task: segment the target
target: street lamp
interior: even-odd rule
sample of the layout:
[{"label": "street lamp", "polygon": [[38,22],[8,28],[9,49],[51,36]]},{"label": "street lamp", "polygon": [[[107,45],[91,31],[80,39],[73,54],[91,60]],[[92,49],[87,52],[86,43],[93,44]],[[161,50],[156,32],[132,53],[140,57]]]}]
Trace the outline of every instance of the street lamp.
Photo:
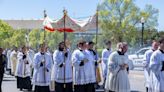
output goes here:
[{"label": "street lamp", "polygon": [[144,17],[141,18],[142,29],[142,33],[141,44],[142,48],[143,46],[143,38],[144,32],[143,34],[144,29],[144,25],[145,21]]}]

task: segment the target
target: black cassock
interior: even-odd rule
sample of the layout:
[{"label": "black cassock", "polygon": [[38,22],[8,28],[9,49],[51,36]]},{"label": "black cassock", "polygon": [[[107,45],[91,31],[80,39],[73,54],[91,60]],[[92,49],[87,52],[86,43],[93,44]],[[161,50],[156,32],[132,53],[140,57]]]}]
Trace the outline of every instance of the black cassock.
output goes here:
[{"label": "black cassock", "polygon": [[34,92],[50,92],[49,86],[35,86],[35,88]]},{"label": "black cassock", "polygon": [[61,83],[55,82],[55,92],[73,92],[72,85],[73,87],[72,82],[70,83],[65,83],[65,89],[64,87],[64,83]]},{"label": "black cassock", "polygon": [[95,92],[95,90],[94,83],[90,83],[90,84],[81,85],[77,85],[73,86],[75,87],[75,91],[73,92]]},{"label": "black cassock", "polygon": [[17,88],[22,89],[27,89],[31,90],[32,88],[31,81],[30,77],[24,77],[26,78],[18,77],[17,78]]}]

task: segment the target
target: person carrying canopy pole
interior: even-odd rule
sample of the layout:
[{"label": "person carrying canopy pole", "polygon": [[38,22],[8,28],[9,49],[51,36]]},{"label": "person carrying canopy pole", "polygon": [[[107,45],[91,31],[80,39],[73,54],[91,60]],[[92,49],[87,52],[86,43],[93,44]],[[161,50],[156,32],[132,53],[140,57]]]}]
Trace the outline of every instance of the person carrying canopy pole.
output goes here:
[{"label": "person carrying canopy pole", "polygon": [[35,54],[34,59],[33,66],[34,64],[34,72],[33,74],[32,83],[35,87],[35,88],[34,92],[50,92],[49,85],[50,87],[50,80],[51,72],[50,74],[51,68],[52,57],[45,52],[45,44],[40,44],[40,48],[39,52]]},{"label": "person carrying canopy pole", "polygon": [[[58,47],[57,51],[56,49],[53,55],[53,59],[54,63],[52,70],[52,74],[51,79],[53,81],[55,81],[55,91],[58,92],[73,92],[72,85],[72,66],[71,57],[71,53],[69,48],[65,48],[64,43],[65,42],[60,42],[58,46]],[[65,72],[65,78],[64,75],[64,66],[66,71]],[[65,60],[64,62],[64,58],[65,56]],[[66,85],[65,87],[64,89],[64,85]]]}]

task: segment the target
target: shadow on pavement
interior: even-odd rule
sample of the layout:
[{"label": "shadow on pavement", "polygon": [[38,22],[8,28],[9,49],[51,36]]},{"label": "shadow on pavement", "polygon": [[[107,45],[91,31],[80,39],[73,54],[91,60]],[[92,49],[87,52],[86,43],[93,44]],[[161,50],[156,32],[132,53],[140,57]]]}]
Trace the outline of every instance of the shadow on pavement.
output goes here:
[{"label": "shadow on pavement", "polygon": [[130,91],[133,92],[142,92],[140,91],[132,90],[134,91]]}]

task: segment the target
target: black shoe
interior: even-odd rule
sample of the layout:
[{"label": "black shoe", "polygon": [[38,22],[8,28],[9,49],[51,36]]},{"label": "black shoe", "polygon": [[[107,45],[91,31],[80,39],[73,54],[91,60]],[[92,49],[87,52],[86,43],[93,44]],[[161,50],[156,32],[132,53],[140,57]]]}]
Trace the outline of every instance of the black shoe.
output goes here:
[{"label": "black shoe", "polygon": [[24,89],[20,88],[20,92],[21,91]]}]

